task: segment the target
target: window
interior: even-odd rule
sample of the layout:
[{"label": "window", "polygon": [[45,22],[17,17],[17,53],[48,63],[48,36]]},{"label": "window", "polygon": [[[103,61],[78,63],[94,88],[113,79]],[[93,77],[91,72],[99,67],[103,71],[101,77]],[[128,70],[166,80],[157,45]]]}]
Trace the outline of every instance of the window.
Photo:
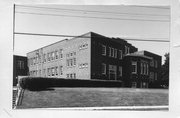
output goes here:
[{"label": "window", "polygon": [[143,62],[141,62],[141,73],[142,75],[144,70],[143,66]]},{"label": "window", "polygon": [[18,70],[19,69],[24,69],[24,61],[19,60],[17,63]]},{"label": "window", "polygon": [[122,77],[122,66],[119,66],[119,77]]},{"label": "window", "polygon": [[152,67],[154,67],[154,60],[151,60],[150,65]]},{"label": "window", "polygon": [[143,64],[144,68],[144,76],[146,73],[146,63]]},{"label": "window", "polygon": [[149,72],[149,65],[148,64],[146,65],[147,69],[147,73],[146,73],[148,76]]},{"label": "window", "polygon": [[51,70],[52,72],[52,76],[56,75],[55,74],[55,70],[53,66]]},{"label": "window", "polygon": [[122,59],[122,50],[119,50],[119,59]]},{"label": "window", "polygon": [[51,70],[52,69],[48,68],[48,76],[51,76]]},{"label": "window", "polygon": [[79,63],[79,68],[87,68],[88,67],[88,63],[81,63],[80,65]]},{"label": "window", "polygon": [[55,58],[55,53],[53,52],[51,52],[51,60],[54,60]]},{"label": "window", "polygon": [[157,73],[153,73],[155,74],[155,80],[157,80]]},{"label": "window", "polygon": [[63,57],[63,49],[60,49],[59,54],[59,58],[62,59]]},{"label": "window", "polygon": [[137,73],[137,62],[133,61],[132,64],[132,73],[135,74]]},{"label": "window", "polygon": [[55,59],[58,59],[58,51],[56,49],[55,54]]},{"label": "window", "polygon": [[111,48],[111,57],[114,57],[114,48]]},{"label": "window", "polygon": [[109,47],[109,57],[111,57],[111,47]]},{"label": "window", "polygon": [[102,45],[102,55],[106,56],[106,46],[104,45]]},{"label": "window", "polygon": [[106,74],[106,64],[104,63],[102,63],[102,74]]},{"label": "window", "polygon": [[76,73],[74,73],[74,78],[76,78]]},{"label": "window", "polygon": [[157,60],[154,60],[155,69],[156,68],[158,67],[158,63]]},{"label": "window", "polygon": [[130,48],[126,46],[125,47],[125,54],[128,54],[130,52]]},{"label": "window", "polygon": [[47,54],[48,61],[50,61],[50,53]]},{"label": "window", "polygon": [[58,73],[58,67],[56,65],[55,70],[55,74],[57,77]]},{"label": "window", "polygon": [[153,81],[154,79],[154,72],[150,72],[150,80]]},{"label": "window", "polygon": [[46,62],[46,54],[44,54],[43,57],[43,62]]},{"label": "window", "polygon": [[88,48],[88,44],[86,43],[87,44],[83,44],[79,46],[79,50],[80,50]]},{"label": "window", "polygon": [[45,78],[46,76],[46,69],[43,69],[43,72]]},{"label": "window", "polygon": [[68,79],[70,77],[68,73],[67,76]]},{"label": "window", "polygon": [[58,73],[61,75],[63,75],[63,66],[60,66],[59,69],[60,72]]},{"label": "window", "polygon": [[114,52],[114,57],[117,58],[117,49],[115,49]]},{"label": "window", "polygon": [[136,82],[132,82],[132,88],[136,88],[137,87],[137,83]]},{"label": "window", "polygon": [[76,65],[76,58],[73,58],[73,62],[75,63],[72,64]]}]

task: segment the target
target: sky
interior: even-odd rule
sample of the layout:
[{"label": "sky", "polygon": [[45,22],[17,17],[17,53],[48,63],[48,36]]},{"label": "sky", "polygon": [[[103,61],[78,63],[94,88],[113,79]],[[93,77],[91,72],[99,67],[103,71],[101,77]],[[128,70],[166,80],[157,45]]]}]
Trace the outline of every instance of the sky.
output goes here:
[{"label": "sky", "polygon": [[[27,7],[28,5],[17,5],[15,9],[15,32],[41,33],[44,34],[70,35],[74,35],[76,36],[84,34],[91,31],[108,37],[130,38],[133,39],[158,40],[169,40],[170,28],[169,19],[170,21],[170,9],[167,7],[149,6],[138,6],[116,5],[80,5],[32,5],[36,7]],[[22,35],[16,34],[15,39],[14,54],[19,55],[25,56],[29,52],[47,45],[58,41],[67,38],[65,37],[56,37],[40,36],[36,36]],[[139,51],[142,50],[146,50],[162,56],[162,62],[164,62],[164,54],[169,52],[169,42],[147,42],[131,41],[127,41],[137,47]],[[35,12],[37,14],[31,14]],[[41,15],[45,13],[47,15]],[[86,18],[90,16],[92,18]],[[94,11],[96,12],[89,12]]]}]

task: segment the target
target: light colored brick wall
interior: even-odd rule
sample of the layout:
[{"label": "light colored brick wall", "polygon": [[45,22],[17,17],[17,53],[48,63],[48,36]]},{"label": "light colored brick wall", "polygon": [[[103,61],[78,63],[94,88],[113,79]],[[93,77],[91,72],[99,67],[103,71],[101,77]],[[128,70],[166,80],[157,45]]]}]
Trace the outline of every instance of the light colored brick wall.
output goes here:
[{"label": "light colored brick wall", "polygon": [[[30,65],[29,68],[29,72],[31,72],[37,70],[41,70],[41,75],[39,75],[39,73],[35,76],[39,76],[43,77],[44,76],[43,69],[46,69],[46,77],[47,75],[47,69],[50,68],[58,66],[58,76],[54,76],[54,77],[65,78],[67,77],[67,74],[76,74],[76,78],[79,79],[90,79],[90,54],[91,42],[90,38],[83,38],[78,37],[68,40],[64,40],[47,46],[31,52],[27,54],[28,62],[30,58],[34,58],[37,54],[38,51],[40,56],[41,54],[41,60],[44,60],[43,59],[43,54],[46,54],[46,62],[44,63],[41,62],[41,63],[34,65]],[[63,49],[63,57],[62,59],[58,58],[59,59],[52,60],[49,62],[48,63],[47,57],[47,53],[57,50],[58,50],[58,55],[60,49]],[[67,66],[67,59],[73,59],[71,58],[76,58],[76,65],[68,67]],[[59,71],[59,67],[62,66],[63,66],[63,75],[60,75]],[[76,52],[75,56],[67,57],[67,54],[69,54],[72,52]],[[90,33],[86,33],[88,34],[82,35],[85,36],[90,36]],[[80,50],[80,46],[82,46],[84,45],[85,47],[86,48],[82,47]],[[82,65],[85,64],[87,65]]]}]

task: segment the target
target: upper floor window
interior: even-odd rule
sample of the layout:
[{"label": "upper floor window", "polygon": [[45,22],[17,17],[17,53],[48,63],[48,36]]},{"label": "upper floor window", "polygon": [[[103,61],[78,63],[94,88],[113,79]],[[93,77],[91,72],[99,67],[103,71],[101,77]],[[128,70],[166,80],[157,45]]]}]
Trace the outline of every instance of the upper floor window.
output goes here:
[{"label": "upper floor window", "polygon": [[43,62],[46,62],[46,54],[44,54],[43,57]]},{"label": "upper floor window", "polygon": [[119,50],[119,59],[122,59],[122,50]]},{"label": "upper floor window", "polygon": [[109,47],[109,57],[111,57],[111,56],[112,51],[111,53],[111,47]]},{"label": "upper floor window", "polygon": [[24,69],[24,61],[18,60],[17,65],[18,68],[20,69]]},{"label": "upper floor window", "polygon": [[102,63],[102,69],[101,67],[102,73],[102,74],[106,74],[106,64],[104,63]]},{"label": "upper floor window", "polygon": [[59,74],[62,75],[63,75],[63,66],[60,66],[59,69]]},{"label": "upper floor window", "polygon": [[154,65],[156,69],[158,67],[158,63],[157,60],[154,60]]},{"label": "upper floor window", "polygon": [[105,57],[106,53],[106,46],[104,45],[102,45],[102,55],[104,55]]},{"label": "upper floor window", "polygon": [[114,52],[114,57],[117,58],[117,49],[115,49]]},{"label": "upper floor window", "polygon": [[153,58],[150,62],[150,66],[153,67],[154,67],[154,62]]},{"label": "upper floor window", "polygon": [[60,49],[59,52],[59,57],[60,59],[63,58],[63,49]]},{"label": "upper floor window", "polygon": [[88,44],[86,43],[84,44],[83,44],[79,46],[79,50],[88,48]]},{"label": "upper floor window", "polygon": [[122,77],[122,66],[119,66],[119,76]]},{"label": "upper floor window", "polygon": [[133,74],[137,74],[137,62],[136,61],[132,61],[132,72]]},{"label": "upper floor window", "polygon": [[88,67],[88,63],[81,63],[80,65],[79,63],[79,68],[87,68]]},{"label": "upper floor window", "polygon": [[125,46],[125,54],[129,54],[130,52],[130,48],[127,46]]},{"label": "upper floor window", "polygon": [[56,49],[55,54],[55,59],[58,59],[58,51]]}]

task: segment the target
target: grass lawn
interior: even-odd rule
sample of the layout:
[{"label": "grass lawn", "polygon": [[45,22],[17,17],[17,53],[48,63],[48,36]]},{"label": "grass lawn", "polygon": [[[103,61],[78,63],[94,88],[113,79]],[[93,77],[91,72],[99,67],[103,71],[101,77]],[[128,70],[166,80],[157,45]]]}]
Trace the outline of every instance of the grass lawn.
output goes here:
[{"label": "grass lawn", "polygon": [[31,91],[25,90],[23,100],[21,105],[16,108],[49,108],[68,107],[97,107],[118,106],[151,106],[168,105],[168,90],[166,89],[145,89],[125,88],[54,88],[54,90],[36,91]]}]

